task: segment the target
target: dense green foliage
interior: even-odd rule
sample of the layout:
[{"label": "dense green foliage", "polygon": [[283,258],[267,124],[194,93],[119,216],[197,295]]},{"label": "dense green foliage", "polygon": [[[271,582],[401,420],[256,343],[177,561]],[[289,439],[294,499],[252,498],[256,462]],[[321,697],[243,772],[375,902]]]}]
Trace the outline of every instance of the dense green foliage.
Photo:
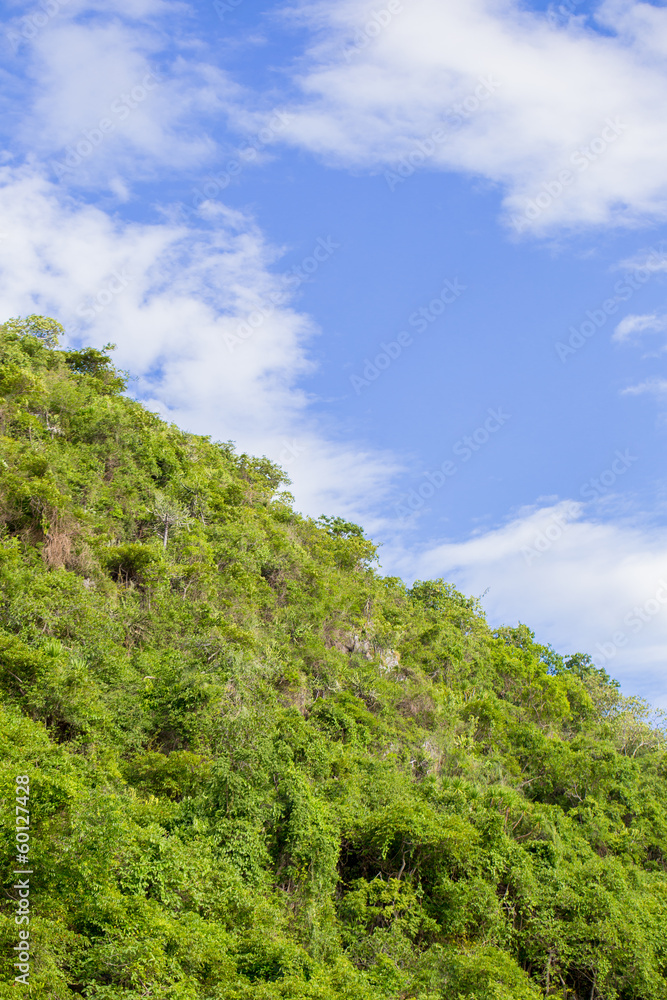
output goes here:
[{"label": "dense green foliage", "polygon": [[[441,581],[406,585],[377,571],[374,548],[357,526],[332,517],[315,521],[295,514],[280,468],[166,424],[129,398],[106,350],[60,351],[55,322],[32,317],[0,327],[0,720],[3,871],[1,997],[65,998],[187,1000],[535,1000],[540,997],[667,1000],[667,769],[663,732],[649,725],[646,705],[621,696],[617,686],[583,654],[564,659],[535,641],[527,627],[491,630],[477,603]],[[24,772],[31,778],[34,960],[30,986],[14,986],[14,777]]]}]

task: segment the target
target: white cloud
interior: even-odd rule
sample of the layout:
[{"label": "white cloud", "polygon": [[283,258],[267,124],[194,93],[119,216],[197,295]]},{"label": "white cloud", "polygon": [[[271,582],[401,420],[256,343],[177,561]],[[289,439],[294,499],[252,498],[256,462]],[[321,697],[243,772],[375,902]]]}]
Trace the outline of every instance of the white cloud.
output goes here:
[{"label": "white cloud", "polygon": [[630,340],[637,339],[639,335],[647,331],[652,332],[664,332],[667,328],[667,316],[659,316],[655,314],[633,315],[629,315],[622,320],[616,327],[613,335],[612,340],[619,343],[626,342]]},{"label": "white cloud", "polygon": [[[617,326],[611,339],[617,343],[624,344],[630,343],[634,344],[638,343],[646,333],[657,334],[664,334],[667,330],[667,315],[652,314],[632,315],[625,317]],[[621,391],[621,395],[629,396],[650,395],[656,397],[661,401],[667,398],[667,379],[656,376],[652,376],[637,384],[629,386]],[[644,355],[645,359],[658,357],[667,350],[667,346],[663,343],[659,348]]]},{"label": "white cloud", "polygon": [[[66,199],[74,186],[108,186],[118,203],[131,199],[133,182],[175,170],[205,172],[217,148],[204,129],[239,92],[220,69],[202,61],[203,43],[184,32],[166,35],[164,16],[187,12],[186,5],[149,0],[128,4],[122,0],[55,0],[54,14],[36,24],[18,16],[8,24],[21,45],[9,102],[21,106],[21,127],[12,132],[12,152],[29,151],[29,168],[3,171],[0,199],[0,306],[5,316],[36,310],[56,315],[89,343],[118,342],[117,362],[139,375],[138,392],[167,418],[195,431],[233,439],[253,454],[265,453],[288,468],[300,508],[310,513],[340,513],[378,527],[384,522],[370,510],[387,488],[398,463],[392,455],[331,439],[318,425],[300,381],[312,370],[307,342],[318,332],[309,318],[290,307],[291,282],[275,273],[279,252],[268,245],[251,219],[214,201],[193,209],[205,196],[192,197],[185,224],[178,207],[164,206],[162,225],[124,224],[98,209]],[[258,162],[284,124],[276,115],[267,130],[263,117],[236,103],[238,125],[259,133],[253,157],[237,157],[241,164]],[[248,327],[248,317],[259,317],[259,324]]]},{"label": "white cloud", "polygon": [[145,2],[146,15],[140,24],[128,19],[127,5],[117,2],[108,8],[88,3],[69,3],[33,35],[10,66],[15,75],[4,88],[9,94],[5,122],[13,120],[20,106],[19,126],[12,122],[11,145],[13,156],[25,155],[30,162],[49,162],[53,178],[74,185],[119,185],[126,181],[156,176],[158,170],[206,169],[218,147],[201,123],[212,120],[237,90],[222,71],[187,52],[190,58],[164,53],[168,40],[157,26],[161,22],[147,14],[174,16],[182,6]]},{"label": "white cloud", "polygon": [[[463,171],[486,177],[503,188],[505,210],[518,229],[545,230],[556,225],[630,223],[645,217],[667,218],[667,120],[663,114],[667,87],[667,8],[624,0],[604,3],[597,9],[605,33],[586,25],[580,17],[555,26],[543,13],[525,11],[513,0],[413,0],[391,5],[395,12],[380,18],[361,0],[324,0],[299,7],[300,17],[310,23],[316,36],[298,78],[303,94],[289,132],[292,141],[318,153],[331,163],[381,169],[402,167],[406,177],[420,167]],[[490,95],[481,97],[480,81],[490,81]]]},{"label": "white cloud", "polygon": [[[665,334],[667,330],[667,315],[655,313],[645,314],[631,314],[623,318],[616,327],[611,340],[620,344],[638,345],[646,334]],[[621,263],[620,267],[631,267],[637,272],[657,273],[667,270],[667,255],[661,250],[645,256],[638,254],[632,258]],[[663,399],[667,396],[667,379],[653,376],[638,384],[629,386],[621,391],[621,395],[635,396],[647,394]],[[667,351],[667,344],[663,335],[660,344],[643,355],[643,359],[659,357]]]},{"label": "white cloud", "polygon": [[[127,200],[133,180],[173,169],[203,167],[215,148],[198,127],[237,97],[237,121],[254,130],[260,120],[223,73],[192,58],[171,58],[164,81],[149,92],[144,80],[166,43],[152,17],[183,8],[153,0],[73,0],[21,51],[31,76],[23,95],[24,125],[12,134],[14,153],[31,148],[48,162],[108,114],[116,126],[59,186],[32,170],[0,170],[0,318],[39,310],[80,327],[79,337],[89,343],[118,342],[117,362],[139,375],[138,392],[165,416],[190,430],[236,440],[240,448],[278,460],[293,478],[298,507],[309,513],[337,513],[362,521],[373,533],[392,529],[378,514],[398,465],[395,456],[337,441],[314,418],[302,381],[312,369],[307,346],[317,331],[310,319],[290,305],[286,281],[277,274],[279,256],[249,217],[208,202],[185,224],[167,210],[161,224],[127,223],[66,196],[67,183],[108,184],[118,200]],[[667,216],[667,124],[663,112],[666,85],[667,9],[625,0],[602,5],[611,33],[603,38],[575,19],[559,28],[508,0],[404,0],[384,27],[360,0],[329,0],[304,6],[301,15],[318,33],[299,78],[304,96],[283,134],[334,163],[384,170],[403,158],[407,176],[420,165],[489,177],[505,190],[505,208],[529,229]],[[604,651],[618,632],[628,635],[604,664],[629,685],[649,687],[664,667],[664,609],[649,614],[667,564],[665,534],[640,526],[596,523],[572,503],[521,512],[511,523],[458,544],[443,542],[415,555],[397,545],[384,557],[385,568],[411,576],[446,575],[470,593],[492,589],[485,602],[495,623],[525,619],[542,639],[564,650]],[[627,317],[618,339],[627,339],[661,320],[658,316]],[[597,140],[588,168],[576,168],[571,154]],[[667,382],[655,378],[625,391],[665,393]],[[138,85],[148,90],[134,109],[121,96]],[[112,106],[119,98],[132,112],[116,123]],[[667,271],[667,254],[656,256],[649,269]],[[253,314],[261,317],[247,337],[238,333]],[[557,174],[567,167],[573,179],[562,186]],[[636,631],[635,606],[648,618]],[[446,117],[442,140],[430,138]]]},{"label": "white cloud", "polygon": [[490,588],[483,602],[493,625],[525,623],[535,631],[538,641],[550,643],[562,653],[585,652],[622,682],[628,694],[641,688],[657,700],[664,694],[664,673],[667,666],[667,531],[630,523],[598,523],[581,504],[566,501],[546,507],[522,511],[509,523],[460,543],[444,542],[430,546],[418,554],[392,549],[386,567],[410,579],[443,577],[456,583],[464,592],[479,595]]},{"label": "white cloud", "polygon": [[[303,95],[281,137],[306,147],[333,163],[390,172],[394,188],[419,168],[462,171],[489,179],[503,189],[505,215],[518,231],[543,231],[562,225],[629,223],[648,217],[667,218],[667,124],[662,111],[667,90],[667,9],[629,0],[602,3],[597,13],[604,35],[577,17],[556,25],[544,13],[523,11],[515,0],[410,0],[391,0],[370,12],[364,0],[321,0],[292,12],[312,28],[312,40],[296,79]],[[114,128],[65,178],[73,183],[119,185],[136,177],[153,176],[156,169],[207,168],[218,149],[207,128],[229,114],[238,126],[253,133],[260,127],[259,101],[234,84],[222,70],[202,60],[203,43],[186,35],[170,39],[183,56],[166,58],[165,14],[173,21],[186,6],[144,0],[137,9],[119,0],[109,4],[70,0],[33,39],[16,70],[28,67],[29,83],[22,91],[23,123],[12,143],[62,163],[69,149],[87,143],[84,130],[96,129],[105,117]],[[164,66],[162,82],[137,102],[132,99],[158,61]]]},{"label": "white cloud", "polygon": [[648,379],[643,382],[636,385],[628,387],[622,391],[622,395],[640,395],[645,394],[654,395],[659,397],[663,397],[667,395],[667,379],[662,379],[658,377],[654,377]]},{"label": "white cloud", "polygon": [[[394,457],[330,439],[318,426],[298,381],[313,368],[306,350],[315,330],[309,318],[290,307],[288,281],[272,270],[278,257],[249,217],[220,206],[205,205],[198,229],[167,222],[157,225],[118,222],[99,209],[66,201],[57,186],[32,173],[15,173],[6,168],[0,174],[0,214],[6,238],[0,242],[0,315],[5,318],[34,311],[50,314],[79,329],[79,338],[92,344],[118,343],[116,362],[140,376],[138,393],[169,419],[190,430],[237,441],[240,448],[281,461],[291,475],[299,507],[314,515],[324,512],[364,518],[371,528],[381,526],[371,511],[386,489],[397,466]],[[263,319],[246,339],[238,335],[249,316],[263,314]]]},{"label": "white cloud", "polygon": [[653,273],[658,273],[667,271],[667,254],[664,249],[665,242],[663,239],[654,247],[649,248],[645,251],[640,251],[631,257],[619,262],[618,267],[619,268],[631,271],[641,270]]}]

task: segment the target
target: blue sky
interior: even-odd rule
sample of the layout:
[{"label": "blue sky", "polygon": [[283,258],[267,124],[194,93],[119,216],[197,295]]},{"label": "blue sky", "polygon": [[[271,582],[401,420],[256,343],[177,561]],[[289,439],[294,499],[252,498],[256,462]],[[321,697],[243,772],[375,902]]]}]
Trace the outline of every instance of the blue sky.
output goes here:
[{"label": "blue sky", "polygon": [[667,545],[664,458],[667,392],[667,119],[667,11],[664,4],[623,1],[518,4],[507,0],[432,0],[184,3],[162,0],[40,0],[3,4],[2,157],[0,164],[0,297],[2,318],[39,310],[62,320],[73,343],[118,343],[117,361],[136,373],[135,394],[177,424],[270,456],[287,468],[298,507],[309,514],[339,513],[361,522],[380,543],[383,569],[406,577],[443,576],[479,597],[493,623],[524,621],[561,652],[586,651],[622,681],[624,689],[666,705]]}]

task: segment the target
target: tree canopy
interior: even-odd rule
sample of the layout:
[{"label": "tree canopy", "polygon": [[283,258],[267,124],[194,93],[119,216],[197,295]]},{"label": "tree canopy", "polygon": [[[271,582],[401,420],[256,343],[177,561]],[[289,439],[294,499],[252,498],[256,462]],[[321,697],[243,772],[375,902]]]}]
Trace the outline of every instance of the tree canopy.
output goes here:
[{"label": "tree canopy", "polygon": [[[533,1000],[667,1000],[667,762],[664,731],[643,701],[629,697],[582,652],[565,658],[538,642],[528,627],[491,629],[478,602],[441,580],[405,584],[380,573],[373,544],[361,528],[340,518],[311,519],[295,513],[281,468],[166,423],[124,394],[127,375],[114,369],[107,349],[61,350],[57,322],[33,315],[0,326],[0,723],[4,894],[0,906],[3,966],[0,997],[113,1000]],[[15,985],[14,794],[17,774],[30,775],[33,961],[29,987]]]}]

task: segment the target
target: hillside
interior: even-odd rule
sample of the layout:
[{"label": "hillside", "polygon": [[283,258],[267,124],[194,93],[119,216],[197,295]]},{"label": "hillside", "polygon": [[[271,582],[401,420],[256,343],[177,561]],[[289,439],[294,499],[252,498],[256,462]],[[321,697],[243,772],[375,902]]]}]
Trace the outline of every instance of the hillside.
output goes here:
[{"label": "hillside", "polygon": [[[107,351],[58,349],[56,322],[34,317],[0,326],[0,651],[3,869],[1,998],[89,997],[98,1000],[539,1000],[667,1000],[667,761],[663,732],[651,726],[645,704],[621,696],[618,685],[581,653],[564,658],[538,643],[527,627],[491,629],[477,603],[440,580],[407,586],[378,572],[375,549],[359,527],[336,518],[310,519],[295,513],[284,473],[270,462],[168,425],[127,396]],[[28,986],[13,983],[17,928],[15,776],[30,781],[30,933],[34,950]]]}]

